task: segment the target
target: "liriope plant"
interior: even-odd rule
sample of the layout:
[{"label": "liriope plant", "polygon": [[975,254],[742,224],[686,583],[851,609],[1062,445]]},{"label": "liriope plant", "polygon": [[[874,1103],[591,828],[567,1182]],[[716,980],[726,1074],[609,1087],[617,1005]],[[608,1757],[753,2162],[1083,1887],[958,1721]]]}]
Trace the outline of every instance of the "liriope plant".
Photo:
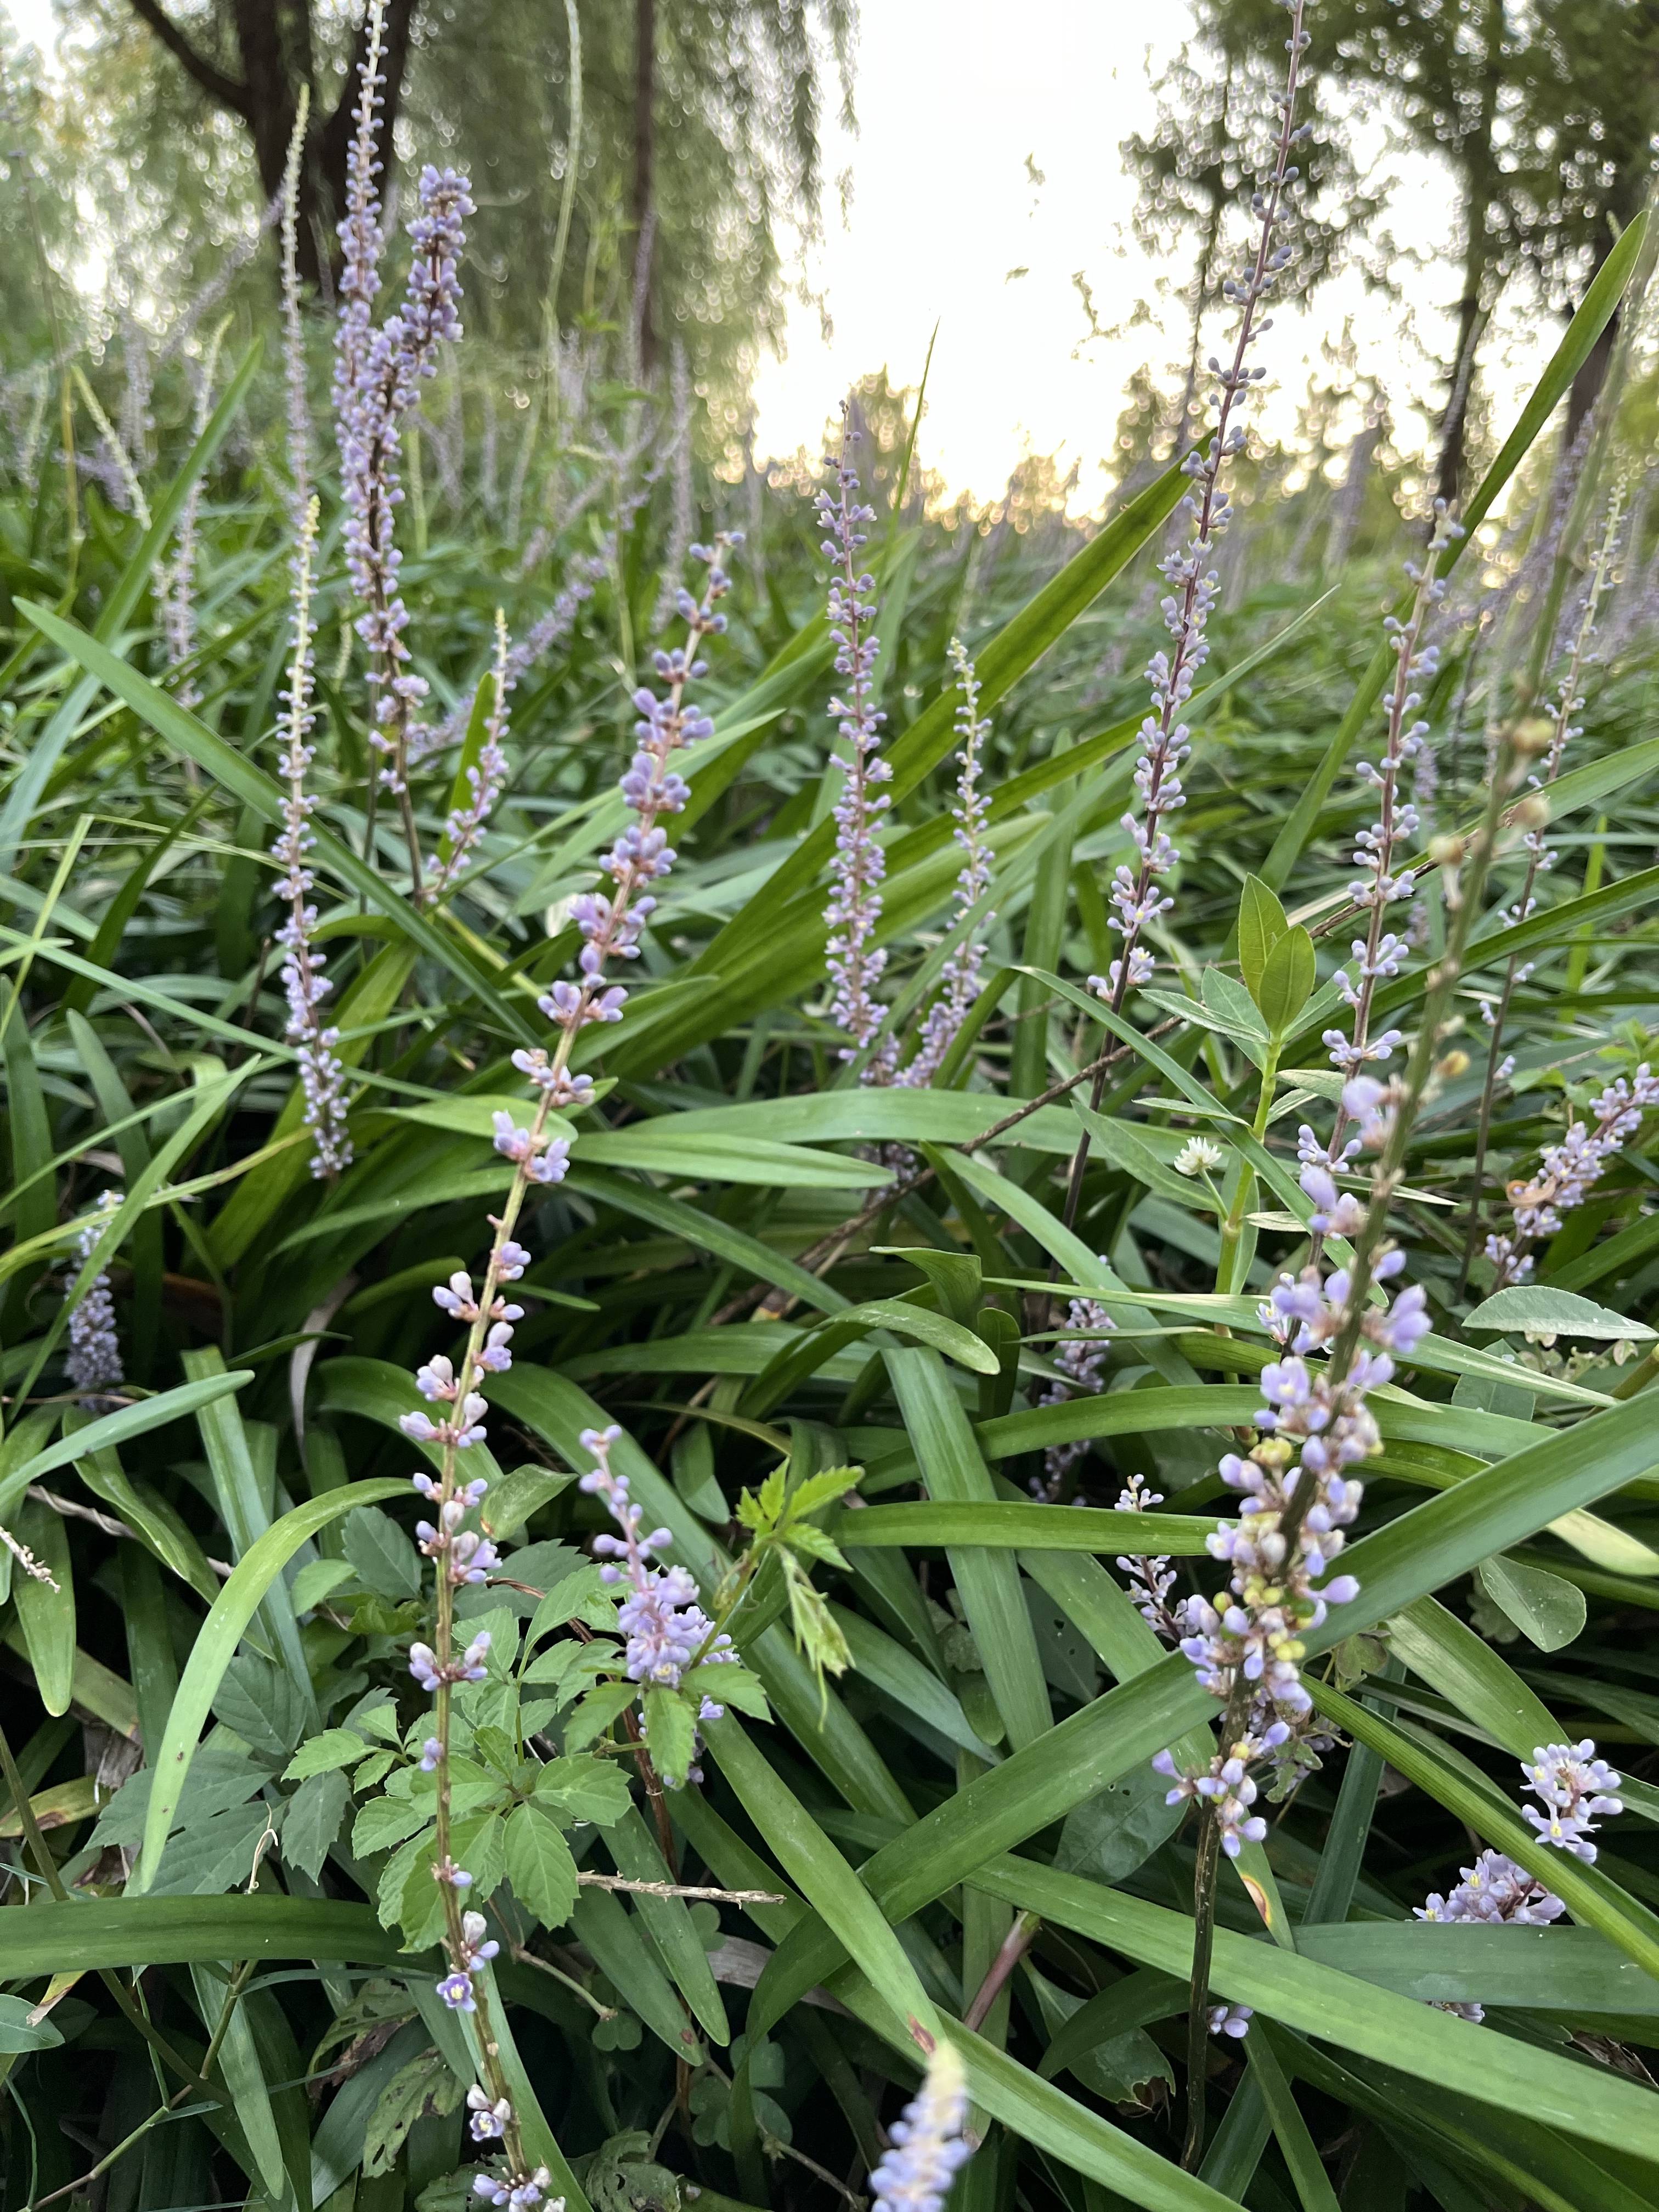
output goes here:
[{"label": "liriope plant", "polygon": [[[1285,614],[1323,492],[1264,492],[1246,409],[1297,210],[1306,30],[1299,4],[1207,420],[1194,450],[1091,532],[1054,514],[977,536],[906,501],[878,392],[846,408],[820,495],[691,470],[685,373],[653,398],[599,328],[562,333],[503,416],[482,349],[457,343],[469,184],[421,172],[402,307],[380,316],[388,229],[380,9],[366,18],[333,339],[334,450],[312,453],[297,246],[299,120],[285,204],[281,367],[230,366],[171,483],[109,433],[125,504],[15,616],[0,817],[9,1245],[0,1257],[0,1639],[19,1683],[0,1730],[4,2209],[74,2202],[540,2207],[1130,2203],[1646,2202],[1657,2168],[1645,1624],[1656,1581],[1648,942],[1653,807],[1640,501],[1622,495],[1646,355],[1639,222],[1595,280],[1517,434],[1454,514],[1370,459],[1378,513],[1334,609]],[[1516,472],[1617,306],[1630,338],[1594,432],[1534,483]],[[196,518],[190,654],[142,624],[152,565]],[[1141,640],[1130,564],[1162,560],[1162,629]],[[520,414],[510,501],[491,441]],[[93,369],[100,418],[139,418]]]}]

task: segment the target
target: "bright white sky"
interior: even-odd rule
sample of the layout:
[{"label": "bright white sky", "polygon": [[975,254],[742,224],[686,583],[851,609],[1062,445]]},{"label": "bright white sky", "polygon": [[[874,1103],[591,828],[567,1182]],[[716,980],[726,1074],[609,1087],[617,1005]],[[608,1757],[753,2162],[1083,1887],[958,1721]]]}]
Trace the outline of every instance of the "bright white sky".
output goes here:
[{"label": "bright white sky", "polygon": [[[807,286],[828,308],[829,335],[815,304],[791,299],[785,358],[763,363],[757,390],[757,447],[763,454],[816,453],[834,407],[858,376],[886,367],[895,384],[917,383],[935,323],[939,329],[920,454],[951,491],[994,500],[1026,451],[1080,465],[1076,506],[1097,508],[1127,379],[1147,359],[1174,385],[1182,338],[1145,325],[1091,343],[1073,274],[1085,272],[1104,324],[1127,325],[1139,300],[1153,298],[1158,273],[1129,234],[1134,190],[1118,155],[1121,138],[1153,120],[1152,81],[1188,30],[1187,0],[864,0],[855,87],[857,136],[826,129],[824,175],[851,179],[845,221],[830,187],[821,240],[804,256]],[[1288,313],[1257,356],[1270,370],[1259,418],[1269,430],[1289,431],[1323,342],[1351,322],[1360,368],[1381,376],[1393,404],[1396,441],[1409,450],[1424,441],[1424,417],[1412,407],[1437,390],[1425,348],[1447,349],[1446,306],[1455,287],[1453,198],[1431,163],[1392,161],[1400,185],[1388,213],[1392,234],[1425,264],[1408,286],[1417,308],[1409,331],[1398,305],[1367,295],[1355,273],[1322,287],[1308,313]],[[1504,421],[1537,372],[1556,332],[1536,325],[1515,329],[1492,347],[1486,375]],[[50,52],[56,33],[50,0],[0,0],[27,37]]]}]

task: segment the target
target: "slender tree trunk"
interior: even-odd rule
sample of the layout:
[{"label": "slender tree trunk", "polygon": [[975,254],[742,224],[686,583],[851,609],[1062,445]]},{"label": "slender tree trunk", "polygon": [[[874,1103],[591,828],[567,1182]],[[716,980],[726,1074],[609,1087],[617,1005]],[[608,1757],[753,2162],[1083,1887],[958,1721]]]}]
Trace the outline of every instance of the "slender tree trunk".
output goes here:
[{"label": "slender tree trunk", "polygon": [[1501,71],[1504,18],[1503,0],[1485,0],[1483,13],[1484,65],[1478,114],[1473,127],[1459,149],[1464,190],[1466,230],[1462,293],[1457,306],[1458,340],[1451,370],[1448,399],[1440,426],[1440,447],[1437,471],[1437,495],[1455,503],[1461,487],[1466,458],[1468,411],[1486,313],[1485,293],[1492,255],[1492,207],[1498,179],[1493,143]]},{"label": "slender tree trunk", "polygon": [[[216,106],[234,115],[249,134],[263,192],[269,201],[281,188],[302,82],[313,88],[313,115],[317,116],[311,0],[232,0],[231,13],[241,75],[233,78],[198,49],[162,0],[129,0],[134,11]],[[301,276],[314,283],[320,274],[319,239],[337,222],[344,204],[346,159],[353,133],[359,74],[368,43],[367,4],[362,9],[344,80],[334,112],[314,127],[301,177],[298,252]],[[399,111],[410,45],[415,0],[386,0],[382,69],[384,78],[380,145],[388,149]]]},{"label": "slender tree trunk", "polygon": [[653,307],[653,268],[655,258],[654,161],[654,112],[656,21],[655,0],[635,0],[635,149],[632,210],[635,238],[635,309],[639,362],[642,374],[648,378],[656,367],[659,348]]}]

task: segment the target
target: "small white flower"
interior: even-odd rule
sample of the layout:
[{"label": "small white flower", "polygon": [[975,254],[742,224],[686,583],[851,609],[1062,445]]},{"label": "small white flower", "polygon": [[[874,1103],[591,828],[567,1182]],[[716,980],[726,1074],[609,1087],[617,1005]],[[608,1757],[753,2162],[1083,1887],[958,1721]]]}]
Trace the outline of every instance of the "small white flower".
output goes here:
[{"label": "small white flower", "polygon": [[1188,1139],[1176,1156],[1174,1165],[1177,1172],[1189,1178],[1210,1173],[1221,1166],[1225,1158],[1224,1147],[1212,1139],[1197,1135]]}]

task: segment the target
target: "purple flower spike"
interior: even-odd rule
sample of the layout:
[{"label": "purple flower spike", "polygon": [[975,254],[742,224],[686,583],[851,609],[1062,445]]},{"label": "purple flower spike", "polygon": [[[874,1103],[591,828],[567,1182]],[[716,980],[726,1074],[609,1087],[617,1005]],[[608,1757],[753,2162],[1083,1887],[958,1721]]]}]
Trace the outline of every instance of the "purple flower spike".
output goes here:
[{"label": "purple flower spike", "polygon": [[617,1621],[627,1638],[625,1671],[635,1682],[677,1688],[693,1660],[703,1664],[735,1660],[729,1637],[715,1634],[714,1625],[701,1607],[698,1584],[684,1566],[659,1567],[650,1564],[650,1555],[672,1540],[669,1530],[641,1534],[641,1509],[629,1500],[626,1479],[611,1472],[609,1455],[621,1432],[614,1425],[604,1431],[582,1431],[580,1441],[598,1463],[580,1482],[583,1491],[603,1497],[622,1534],[595,1538],[593,1550],[626,1564],[601,1570],[607,1580],[628,1583],[629,1595],[618,1610]]},{"label": "purple flower spike", "polygon": [[934,2047],[921,2090],[890,2130],[890,2145],[869,2176],[873,2212],[941,2212],[955,2175],[972,2154],[972,2146],[964,2136],[967,2097],[962,2063],[951,2045],[942,2041]]},{"label": "purple flower spike", "polygon": [[[124,1366],[115,1326],[115,1314],[107,1268],[94,1275],[68,1321],[69,1351],[64,1363],[68,1379],[82,1395],[81,1403],[85,1411],[104,1410],[100,1393],[124,1381]],[[71,1284],[91,1255],[120,1201],[119,1193],[106,1189],[98,1200],[96,1218],[83,1229],[75,1242]]]},{"label": "purple flower spike", "polygon": [[306,824],[317,802],[306,790],[307,775],[315,753],[307,739],[315,721],[311,702],[313,665],[311,623],[312,562],[318,519],[317,501],[308,501],[295,554],[292,624],[293,651],[278,723],[286,744],[282,763],[285,782],[282,829],[271,849],[283,871],[275,889],[289,903],[288,919],[276,934],[283,951],[282,975],[288,1013],[285,1035],[295,1049],[305,1103],[304,1118],[312,1133],[311,1172],[314,1177],[337,1177],[351,1161],[352,1149],[347,1132],[344,1068],[337,1053],[338,1030],[324,1024],[320,1010],[334,986],[323,974],[326,958],[313,942],[319,911],[308,899],[315,880],[305,858],[316,842]]},{"label": "purple flower spike", "polygon": [[872,632],[875,617],[874,580],[863,568],[862,556],[874,510],[859,501],[860,481],[850,459],[856,435],[844,404],[840,453],[828,459],[836,488],[820,490],[816,503],[824,555],[831,564],[828,609],[830,637],[836,645],[835,670],[846,682],[848,696],[833,697],[829,707],[849,752],[835,811],[837,831],[832,893],[825,911],[828,968],[836,987],[830,1012],[847,1040],[839,1051],[842,1060],[853,1060],[874,1037],[883,1014],[874,993],[886,965],[886,953],[872,942],[882,910],[881,886],[886,866],[877,830],[890,801],[879,787],[890,779],[890,767],[878,756],[885,716],[875,707],[872,676],[879,643]]}]

